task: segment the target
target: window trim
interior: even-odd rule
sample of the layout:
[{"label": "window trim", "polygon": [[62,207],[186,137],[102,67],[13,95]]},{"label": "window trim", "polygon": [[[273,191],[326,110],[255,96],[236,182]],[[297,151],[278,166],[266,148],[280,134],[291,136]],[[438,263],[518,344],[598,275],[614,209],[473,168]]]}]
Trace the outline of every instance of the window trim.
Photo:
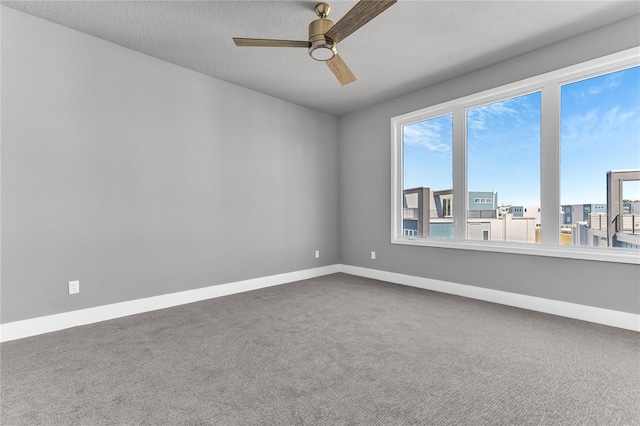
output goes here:
[{"label": "window trim", "polygon": [[[458,226],[467,223],[468,198],[467,191],[466,113],[468,109],[511,98],[541,91],[540,192],[541,223],[545,224],[546,229],[561,229],[560,210],[560,92],[562,86],[608,73],[640,66],[640,46],[623,51],[497,87],[397,116],[391,118],[391,244],[397,244],[543,256],[636,264],[640,264],[640,257],[637,252],[621,248],[571,247],[560,246],[560,232],[543,232],[540,245],[512,242],[466,240],[466,226]],[[403,126],[449,114],[453,114],[453,205],[463,207],[454,209],[453,216],[454,232],[453,239],[405,237],[402,232],[403,154]]]}]

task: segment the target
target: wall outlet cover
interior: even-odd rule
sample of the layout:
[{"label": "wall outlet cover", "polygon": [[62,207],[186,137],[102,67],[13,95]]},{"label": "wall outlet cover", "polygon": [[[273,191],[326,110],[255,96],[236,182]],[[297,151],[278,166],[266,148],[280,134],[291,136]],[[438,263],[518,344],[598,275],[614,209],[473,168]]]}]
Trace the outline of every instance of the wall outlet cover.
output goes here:
[{"label": "wall outlet cover", "polygon": [[79,293],[79,281],[77,280],[75,281],[69,281],[68,286],[69,295],[70,294],[75,294]]}]

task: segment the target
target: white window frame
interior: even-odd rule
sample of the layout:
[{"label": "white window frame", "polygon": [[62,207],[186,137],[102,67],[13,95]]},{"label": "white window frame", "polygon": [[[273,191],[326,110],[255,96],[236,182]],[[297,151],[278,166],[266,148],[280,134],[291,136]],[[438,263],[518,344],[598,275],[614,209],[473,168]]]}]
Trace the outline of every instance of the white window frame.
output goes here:
[{"label": "white window frame", "polygon": [[[640,256],[637,251],[620,248],[606,248],[560,245],[561,212],[560,197],[560,92],[563,85],[640,65],[640,46],[620,52],[453,100],[391,118],[391,244],[398,244],[545,256],[636,264],[640,264]],[[541,244],[530,244],[514,242],[466,240],[467,213],[469,205],[467,182],[466,113],[468,109],[527,94],[541,91],[540,194],[541,221],[543,227]],[[453,210],[454,235],[452,239],[404,236],[402,223],[403,165],[403,126],[449,114],[453,114],[453,205],[458,207]],[[558,230],[558,232],[544,232],[544,229]]]}]

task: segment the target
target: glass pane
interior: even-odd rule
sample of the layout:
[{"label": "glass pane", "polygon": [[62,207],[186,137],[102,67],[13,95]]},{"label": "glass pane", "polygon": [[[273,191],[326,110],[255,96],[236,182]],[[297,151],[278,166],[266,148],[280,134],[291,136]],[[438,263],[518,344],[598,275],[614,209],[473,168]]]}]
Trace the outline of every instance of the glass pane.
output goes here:
[{"label": "glass pane", "polygon": [[541,92],[508,99],[467,110],[468,205],[467,240],[479,240],[539,243],[541,238],[540,199],[540,128]]},{"label": "glass pane", "polygon": [[452,171],[452,152],[453,138],[452,134],[453,116],[451,114],[403,126],[403,232],[404,236],[421,237],[453,238]]},{"label": "glass pane", "polygon": [[640,207],[634,201],[638,199],[637,181],[640,177],[640,66],[564,85],[561,90],[561,244],[579,246],[618,247],[637,249],[640,244],[639,227],[635,228],[635,223],[640,221]]}]

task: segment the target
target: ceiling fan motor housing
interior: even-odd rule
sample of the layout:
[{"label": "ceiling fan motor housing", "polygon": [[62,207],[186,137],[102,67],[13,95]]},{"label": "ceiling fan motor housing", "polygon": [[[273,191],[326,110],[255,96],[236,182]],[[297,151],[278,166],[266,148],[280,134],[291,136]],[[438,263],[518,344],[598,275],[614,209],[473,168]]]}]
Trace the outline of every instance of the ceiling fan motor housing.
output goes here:
[{"label": "ceiling fan motor housing", "polygon": [[327,61],[333,58],[337,53],[336,44],[324,35],[334,24],[332,20],[321,18],[311,22],[309,25],[309,41],[310,45],[309,50],[309,54],[313,59],[321,61]]}]

